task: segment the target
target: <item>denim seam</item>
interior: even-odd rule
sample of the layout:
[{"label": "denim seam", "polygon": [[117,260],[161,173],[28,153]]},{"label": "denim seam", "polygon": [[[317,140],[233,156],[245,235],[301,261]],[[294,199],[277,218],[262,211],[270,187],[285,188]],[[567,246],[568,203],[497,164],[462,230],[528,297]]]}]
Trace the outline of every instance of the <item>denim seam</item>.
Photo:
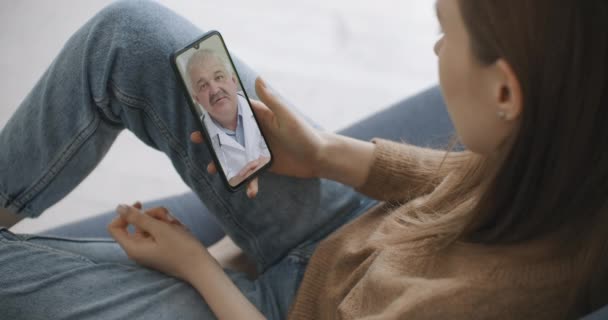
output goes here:
[{"label": "denim seam", "polygon": [[111,110],[108,107],[109,102],[109,98],[108,97],[104,97],[100,99],[93,97],[93,100],[96,106],[101,110],[102,110],[101,114],[108,123],[109,121],[112,125],[117,126],[124,128],[124,124],[119,120],[121,119],[113,115]]},{"label": "denim seam", "polygon": [[[2,191],[0,189],[0,208],[4,208],[9,209],[9,211],[18,217],[22,217],[26,218],[29,217],[27,213],[22,213],[18,212],[20,208],[16,206],[12,203],[14,203],[9,196]],[[10,211],[13,207],[15,212]]]},{"label": "denim seam", "polygon": [[36,214],[25,204],[30,201],[45,188],[47,187],[63,168],[65,165],[76,153],[92,135],[99,126],[99,117],[93,117],[93,119],[85,126],[59,155],[55,161],[51,165],[49,169],[31,186],[20,195],[13,200],[12,205],[19,211],[24,211],[28,216],[32,217]]},{"label": "denim seam", "polygon": [[71,258],[75,258],[87,263],[92,264],[96,264],[95,262],[81,255],[79,255],[69,252],[56,249],[51,247],[28,242],[25,240],[19,240],[15,241],[2,239],[0,241],[9,243],[14,246],[21,246],[33,248],[57,254],[61,256]]},{"label": "denim seam", "polygon": [[70,242],[75,243],[118,243],[114,240],[109,238],[85,237],[68,237],[58,236],[39,234],[26,234],[20,233],[19,236],[24,240],[53,240]]},{"label": "denim seam", "polygon": [[[114,83],[110,80],[109,84],[116,98],[128,107],[142,110],[146,116],[150,118],[161,134],[168,142],[169,147],[174,150],[181,161],[186,165],[188,169],[194,176],[196,182],[204,181],[206,186],[205,190],[212,192],[214,196],[223,207],[226,213],[231,213],[232,211],[211,185],[205,174],[193,166],[186,154],[185,149],[174,136],[171,135],[170,132],[163,123],[162,119],[156,114],[148,101],[140,98],[134,97],[124,92]],[[256,258],[260,260],[262,265],[266,265],[266,261],[260,248],[259,243],[257,238],[239,223],[237,219],[234,219],[234,214],[226,214],[232,224],[238,228],[243,236],[251,243],[258,254]]]}]

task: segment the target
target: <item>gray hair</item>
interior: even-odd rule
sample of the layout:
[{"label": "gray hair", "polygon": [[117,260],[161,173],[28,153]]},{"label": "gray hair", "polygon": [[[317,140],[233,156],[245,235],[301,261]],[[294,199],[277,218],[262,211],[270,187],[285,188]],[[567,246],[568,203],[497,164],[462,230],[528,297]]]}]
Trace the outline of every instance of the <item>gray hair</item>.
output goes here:
[{"label": "gray hair", "polygon": [[192,55],[187,64],[186,70],[187,70],[189,76],[191,76],[192,69],[197,65],[201,63],[205,60],[209,58],[214,58],[223,66],[225,70],[228,75],[233,75],[233,70],[231,64],[223,57],[216,52],[210,49],[203,49],[198,51],[197,51]]}]

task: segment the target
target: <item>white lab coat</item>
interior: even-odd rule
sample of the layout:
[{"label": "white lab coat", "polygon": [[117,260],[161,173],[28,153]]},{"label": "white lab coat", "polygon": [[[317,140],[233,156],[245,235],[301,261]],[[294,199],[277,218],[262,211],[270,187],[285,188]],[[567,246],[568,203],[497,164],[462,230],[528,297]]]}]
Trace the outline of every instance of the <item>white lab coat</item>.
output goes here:
[{"label": "white lab coat", "polygon": [[241,146],[235,139],[229,136],[220,128],[215,123],[206,112],[202,115],[202,120],[207,129],[214,148],[227,178],[229,180],[238,174],[241,169],[248,163],[261,157],[271,157],[268,149],[255,120],[253,113],[246,100],[243,96],[239,94],[238,99],[241,108],[245,146]]}]

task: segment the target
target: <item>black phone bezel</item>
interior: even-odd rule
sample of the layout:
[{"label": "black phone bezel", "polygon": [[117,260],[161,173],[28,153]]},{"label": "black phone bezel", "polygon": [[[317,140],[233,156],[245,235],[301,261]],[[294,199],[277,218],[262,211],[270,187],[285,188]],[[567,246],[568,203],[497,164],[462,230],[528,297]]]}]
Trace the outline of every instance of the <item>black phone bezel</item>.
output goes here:
[{"label": "black phone bezel", "polygon": [[[205,135],[205,142],[213,158],[214,163],[217,165],[219,173],[226,187],[232,192],[236,192],[249,182],[258,176],[266,170],[272,165],[274,158],[271,149],[259,123],[259,120],[253,109],[246,89],[242,82],[235,65],[230,55],[222,35],[217,30],[211,30],[195,40],[184,48],[178,50],[172,54],[170,58],[172,67],[178,79],[182,89],[185,94],[188,105],[192,114],[195,118],[200,131]],[[231,65],[235,73],[250,108],[254,116],[255,121],[266,144],[270,155],[270,161],[236,186],[232,186],[226,176],[224,170],[212,145],[209,133],[200,120],[184,79],[179,70],[177,62],[177,58],[184,52],[193,48],[198,49],[197,47],[205,40],[216,35],[219,37],[221,43]]]}]

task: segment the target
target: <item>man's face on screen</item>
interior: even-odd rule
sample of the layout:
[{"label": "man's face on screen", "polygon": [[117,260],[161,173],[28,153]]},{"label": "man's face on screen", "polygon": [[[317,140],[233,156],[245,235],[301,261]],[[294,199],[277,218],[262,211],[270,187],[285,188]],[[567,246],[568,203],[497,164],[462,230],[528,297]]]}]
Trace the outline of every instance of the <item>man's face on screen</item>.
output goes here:
[{"label": "man's face on screen", "polygon": [[237,117],[237,106],[238,102],[237,91],[238,89],[236,76],[226,70],[226,65],[222,63],[216,58],[212,56],[208,56],[194,65],[190,71],[191,82],[194,98],[215,120],[222,124],[226,123],[230,123]]}]

